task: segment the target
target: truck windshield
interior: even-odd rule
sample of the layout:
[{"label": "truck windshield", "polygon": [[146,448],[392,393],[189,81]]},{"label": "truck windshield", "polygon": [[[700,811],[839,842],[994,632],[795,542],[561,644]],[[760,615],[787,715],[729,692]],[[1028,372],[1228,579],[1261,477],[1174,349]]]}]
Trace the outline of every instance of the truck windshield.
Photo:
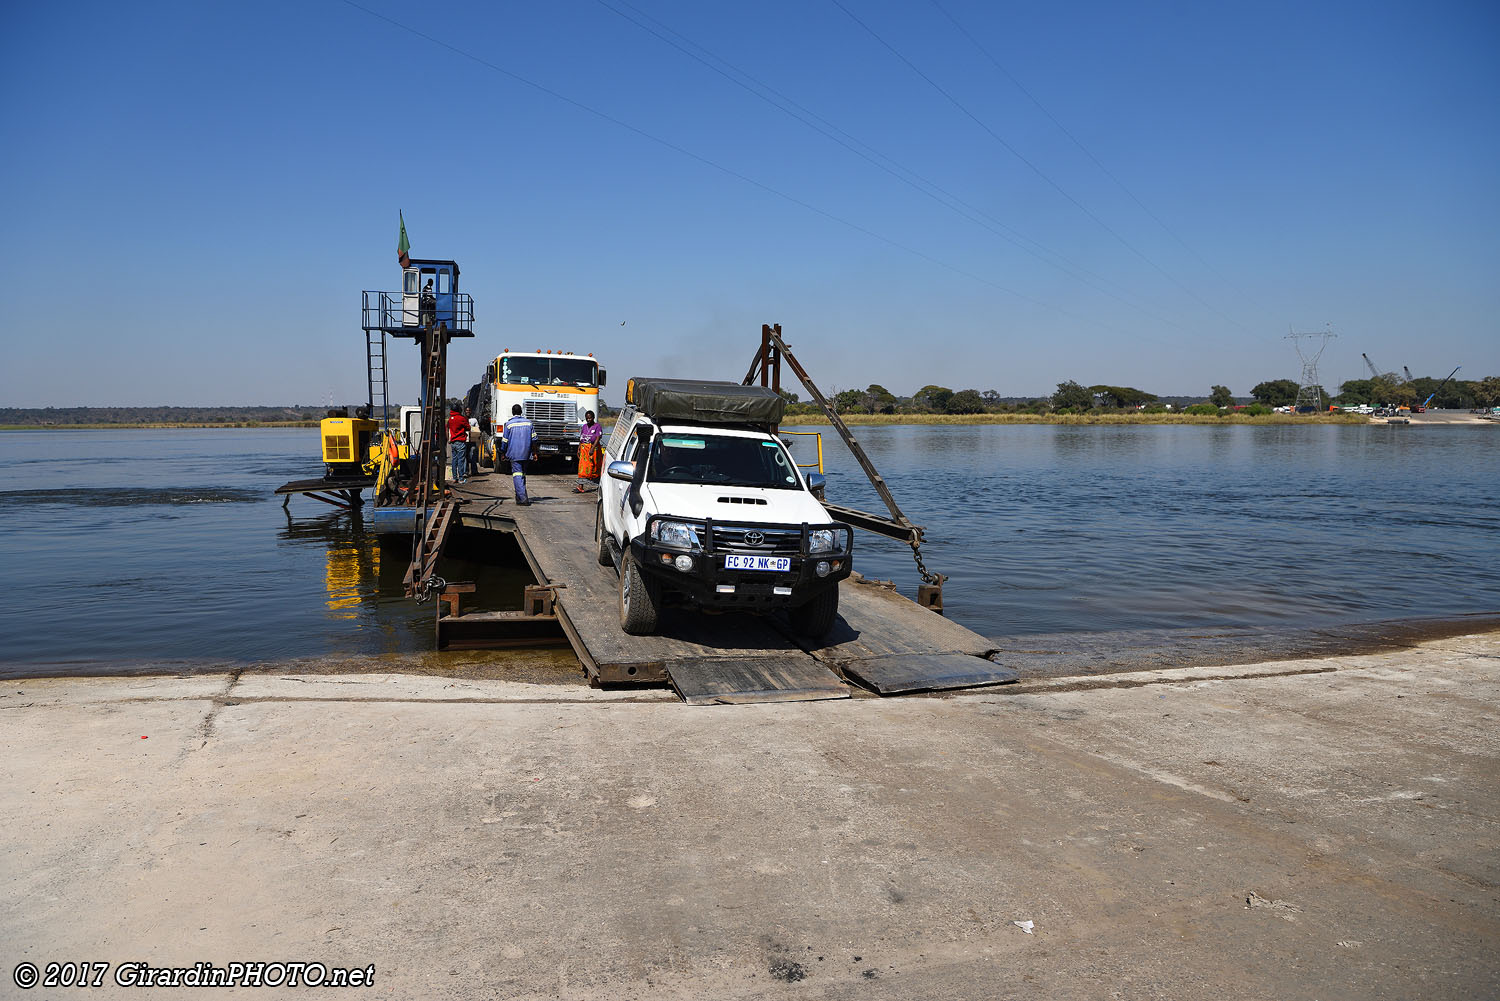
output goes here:
[{"label": "truck windshield", "polygon": [[597,363],[592,359],[563,356],[539,357],[506,356],[502,356],[498,378],[499,383],[545,386],[567,386],[590,388],[597,385]]},{"label": "truck windshield", "polygon": [[708,434],[663,434],[654,441],[651,448],[647,479],[653,482],[699,484],[780,489],[800,489],[800,482],[791,458],[779,443],[762,439],[723,436]]}]

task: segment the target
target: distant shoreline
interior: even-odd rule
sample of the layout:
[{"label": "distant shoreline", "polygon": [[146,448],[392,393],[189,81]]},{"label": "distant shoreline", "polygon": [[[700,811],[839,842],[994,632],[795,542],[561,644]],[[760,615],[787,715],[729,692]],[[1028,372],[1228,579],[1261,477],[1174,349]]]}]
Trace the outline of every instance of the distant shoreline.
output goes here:
[{"label": "distant shoreline", "polygon": [[[1063,425],[1182,425],[1265,424],[1302,425],[1311,424],[1366,424],[1367,418],[1357,415],[1313,415],[1269,414],[1252,416],[1240,414],[1212,415],[1121,413],[1086,414],[1007,414],[988,413],[961,415],[921,414],[847,414],[839,416],[848,425],[1015,425],[1034,424]],[[827,418],[821,415],[789,415],[781,422],[786,426],[805,424],[828,424]]]},{"label": "distant shoreline", "polygon": [[99,430],[148,430],[171,429],[263,429],[316,428],[320,426],[319,421],[298,421],[280,422],[258,421],[237,421],[216,423],[196,422],[177,422],[58,424],[0,424],[0,431],[76,431]]},{"label": "distant shoreline", "polygon": [[[1384,425],[1386,420],[1350,414],[1270,414],[1250,416],[1241,414],[1211,415],[1119,413],[1091,414],[990,414],[961,415],[915,414],[845,414],[840,417],[848,425],[872,426],[927,425],[1052,425],[1075,426],[1132,425],[1269,425],[1292,426],[1321,425]],[[269,429],[318,428],[319,421],[238,421],[221,423],[183,422],[0,425],[0,431],[53,431],[199,429]],[[1496,423],[1468,413],[1442,412],[1429,417],[1419,416],[1412,420],[1413,426],[1470,426]],[[787,415],[782,423],[785,427],[828,425],[827,418],[819,414]],[[612,423],[612,418],[605,418],[603,423]]]}]

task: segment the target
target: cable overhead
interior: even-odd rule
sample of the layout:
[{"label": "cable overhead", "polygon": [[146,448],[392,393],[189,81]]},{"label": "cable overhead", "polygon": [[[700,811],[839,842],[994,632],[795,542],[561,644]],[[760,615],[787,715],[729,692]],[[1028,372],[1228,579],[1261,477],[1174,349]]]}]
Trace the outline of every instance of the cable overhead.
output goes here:
[{"label": "cable overhead", "polygon": [[1033,172],[1095,223],[1143,261],[1205,308],[1215,313],[1228,322],[1243,326],[1203,299],[1187,286],[1165,270],[1151,258],[1132,244],[1085,206],[971,111],[960,101],[923,71],[838,0],[829,0],[876,41]]},{"label": "cable overhead", "polygon": [[1186,332],[1187,328],[1104,286],[1125,291],[1116,283],[1093,272],[998,219],[889,156],[880,152],[795,100],[624,0],[595,0],[601,6],[723,77],[752,95],[848,150],[907,186],[1049,266],[1157,322]]},{"label": "cable overhead", "polygon": [[1227,286],[1243,297],[1244,293],[1160,218],[1036,97],[937,0],[928,0],[975,49],[1025,97],[1108,178],[1123,192],[1150,218],[1201,264]]},{"label": "cable overhead", "polygon": [[1064,308],[1007,287],[843,218],[608,114],[411,26],[350,0],[341,0],[348,6],[543,94],[636,135],[854,231],[939,267],[1070,319],[1117,333],[1127,333],[1114,325],[1072,313]]}]

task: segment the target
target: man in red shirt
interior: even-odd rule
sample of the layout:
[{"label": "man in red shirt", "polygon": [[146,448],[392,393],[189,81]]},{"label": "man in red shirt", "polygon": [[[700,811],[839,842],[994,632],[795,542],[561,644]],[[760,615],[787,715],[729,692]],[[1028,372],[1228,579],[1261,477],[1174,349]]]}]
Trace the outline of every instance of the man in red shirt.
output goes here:
[{"label": "man in red shirt", "polygon": [[469,427],[468,419],[464,417],[458,405],[454,404],[451,408],[447,424],[449,440],[451,475],[450,482],[457,484],[466,483],[467,463],[467,450]]}]

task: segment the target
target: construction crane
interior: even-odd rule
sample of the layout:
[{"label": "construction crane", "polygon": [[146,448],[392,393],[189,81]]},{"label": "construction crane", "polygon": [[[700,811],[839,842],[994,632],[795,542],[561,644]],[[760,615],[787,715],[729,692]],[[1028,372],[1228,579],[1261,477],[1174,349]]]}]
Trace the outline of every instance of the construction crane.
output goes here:
[{"label": "construction crane", "polygon": [[1455,368],[1421,404],[1412,408],[1414,412],[1424,412],[1426,408],[1436,396],[1453,378],[1462,365],[1454,367]]},{"label": "construction crane", "polygon": [[1384,404],[1391,403],[1391,401],[1378,401],[1374,398],[1375,382],[1381,382],[1393,387],[1401,384],[1401,377],[1394,372],[1383,373],[1378,370],[1366,353],[1361,352],[1361,356],[1370,372],[1372,382],[1370,403],[1375,404]]},{"label": "construction crane", "polygon": [[1409,367],[1403,365],[1403,371],[1405,374],[1407,383],[1412,382],[1414,378],[1409,368]]}]

